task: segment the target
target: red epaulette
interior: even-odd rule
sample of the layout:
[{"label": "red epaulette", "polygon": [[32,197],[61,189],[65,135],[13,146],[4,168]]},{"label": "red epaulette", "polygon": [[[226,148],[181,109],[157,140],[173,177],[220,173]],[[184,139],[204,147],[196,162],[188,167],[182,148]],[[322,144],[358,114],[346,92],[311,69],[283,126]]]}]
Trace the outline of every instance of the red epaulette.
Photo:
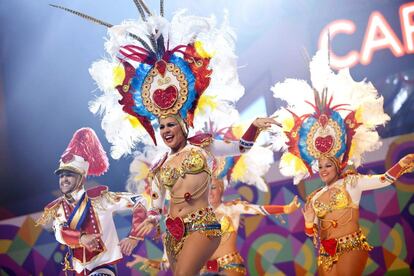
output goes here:
[{"label": "red epaulette", "polygon": [[190,144],[196,146],[203,147],[203,148],[208,146],[212,143],[213,139],[213,137],[211,133],[199,133],[201,134],[196,134],[196,135],[189,138],[187,140]]},{"label": "red epaulette", "polygon": [[108,191],[108,187],[103,185],[98,185],[100,186],[97,186],[90,188],[86,191],[87,196],[92,199],[100,197],[103,193]]}]

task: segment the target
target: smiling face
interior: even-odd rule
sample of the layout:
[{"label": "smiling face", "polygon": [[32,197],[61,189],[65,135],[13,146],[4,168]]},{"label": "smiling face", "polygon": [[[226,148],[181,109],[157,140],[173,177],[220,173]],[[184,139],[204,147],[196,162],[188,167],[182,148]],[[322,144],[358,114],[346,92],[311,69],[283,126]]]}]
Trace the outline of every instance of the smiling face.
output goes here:
[{"label": "smiling face", "polygon": [[160,133],[163,140],[166,145],[171,149],[172,153],[174,153],[180,150],[185,147],[186,143],[186,138],[180,124],[178,122],[176,118],[172,117],[163,117],[165,118],[160,118],[159,122],[160,126]]},{"label": "smiling face", "polygon": [[74,191],[79,185],[80,180],[81,182],[81,175],[75,173],[70,171],[64,170],[59,174],[59,184],[61,192],[66,195]]},{"label": "smiling face", "polygon": [[319,175],[321,179],[325,184],[329,185],[333,183],[339,178],[339,174],[337,170],[337,168],[333,160],[330,159],[325,157],[321,157],[318,162],[319,162]]},{"label": "smiling face", "polygon": [[223,188],[223,181],[213,177],[209,193],[209,203],[214,206],[216,207],[217,206],[222,202]]}]

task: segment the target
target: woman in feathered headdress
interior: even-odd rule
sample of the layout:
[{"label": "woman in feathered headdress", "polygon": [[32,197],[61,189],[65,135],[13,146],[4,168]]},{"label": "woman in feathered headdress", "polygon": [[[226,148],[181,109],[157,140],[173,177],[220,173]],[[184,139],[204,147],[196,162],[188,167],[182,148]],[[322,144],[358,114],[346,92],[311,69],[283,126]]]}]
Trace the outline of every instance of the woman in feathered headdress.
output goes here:
[{"label": "woman in feathered headdress", "polygon": [[[260,190],[264,192],[269,191],[263,178],[273,161],[273,154],[271,150],[261,146],[255,145],[249,152],[241,156],[215,158],[214,172],[209,193],[209,201],[220,223],[222,236],[219,247],[216,250],[205,264],[202,270],[203,272],[216,273],[220,272],[224,275],[246,275],[247,271],[242,257],[238,251],[237,246],[237,232],[240,222],[240,216],[244,214],[268,216],[280,214],[290,214],[300,207],[296,197],[288,205],[257,205],[244,201],[236,200],[229,202],[223,202],[222,196],[229,182],[241,182],[255,186]],[[161,261],[151,260],[138,255],[134,255],[135,259],[126,265],[131,266],[142,261],[143,265],[141,268],[149,272],[157,272],[160,270],[167,270],[169,267],[169,263],[165,257]],[[237,134],[239,127],[218,129],[213,127],[211,123],[208,132],[213,133],[215,139],[237,140]],[[151,157],[153,151],[149,148],[147,153],[136,156],[133,162],[136,168],[142,164],[148,163],[144,160]],[[135,181],[142,178],[142,177],[134,178],[136,180],[130,182],[128,186],[143,186],[142,183]]]},{"label": "woman in feathered headdress", "polygon": [[238,80],[232,33],[226,24],[216,29],[214,18],[205,18],[187,15],[183,12],[175,14],[170,23],[163,16],[163,1],[161,1],[160,16],[154,15],[147,7],[142,0],[134,1],[141,13],[142,21],[126,21],[116,27],[74,11],[70,11],[98,23],[110,27],[106,49],[111,58],[96,62],[89,70],[104,94],[91,103],[91,110],[103,114],[102,126],[109,141],[113,145],[111,154],[115,158],[130,153],[137,144],[156,143],[156,131],[152,124],[158,125],[161,138],[170,150],[152,169],[153,183],[151,189],[152,205],[148,218],[140,227],[140,235],[147,234],[158,224],[163,207],[166,190],[170,191],[171,201],[166,221],[167,231],[165,241],[169,260],[175,275],[196,275],[219,244],[221,235],[220,226],[208,201],[208,189],[211,179],[214,156],[237,155],[251,148],[260,130],[276,123],[273,119],[267,118],[256,119],[237,144],[215,141],[210,134],[203,134],[188,138],[190,129],[197,123],[194,119],[195,115],[202,116],[209,113],[225,113],[244,92]]},{"label": "woman in feathered headdress", "polygon": [[349,171],[349,167],[358,167],[361,163],[362,154],[379,148],[380,142],[375,127],[384,123],[390,118],[383,112],[383,100],[371,83],[355,82],[347,69],[334,73],[330,68],[328,62],[328,54],[326,50],[320,50],[314,57],[310,64],[312,88],[305,81],[289,79],[282,83],[278,83],[272,88],[275,97],[286,101],[289,106],[276,112],[282,123],[279,139],[274,142],[285,152],[281,158],[280,167],[282,174],[293,177],[295,183],[317,172],[325,185],[310,195],[303,210],[306,234],[314,239],[315,247],[319,240],[318,275],[361,275],[364,269],[371,248],[359,226],[359,203],[363,191],[381,188],[390,185],[401,175],[414,167],[414,153],[404,157],[393,167],[384,174],[366,176]]}]

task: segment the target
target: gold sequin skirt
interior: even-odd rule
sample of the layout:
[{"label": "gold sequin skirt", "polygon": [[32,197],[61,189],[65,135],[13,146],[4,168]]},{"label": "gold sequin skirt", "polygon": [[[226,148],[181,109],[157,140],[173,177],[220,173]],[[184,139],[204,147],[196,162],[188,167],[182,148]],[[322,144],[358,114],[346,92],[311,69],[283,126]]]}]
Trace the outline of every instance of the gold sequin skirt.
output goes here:
[{"label": "gold sequin skirt", "polygon": [[322,266],[325,271],[329,271],[332,267],[338,260],[341,255],[350,251],[357,250],[370,251],[372,248],[368,243],[366,238],[364,234],[359,230],[355,232],[344,236],[339,238],[326,240],[321,240],[321,245],[319,251],[318,262],[318,266]]}]

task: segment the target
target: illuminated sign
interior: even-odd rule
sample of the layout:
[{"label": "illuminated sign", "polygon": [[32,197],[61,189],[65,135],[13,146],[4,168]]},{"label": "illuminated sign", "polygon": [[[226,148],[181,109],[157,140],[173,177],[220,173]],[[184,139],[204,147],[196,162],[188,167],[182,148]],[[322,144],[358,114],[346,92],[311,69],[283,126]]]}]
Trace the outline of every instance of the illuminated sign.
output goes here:
[{"label": "illuminated sign", "polygon": [[[331,67],[338,69],[348,67],[352,67],[359,63],[363,65],[367,65],[371,63],[374,53],[380,50],[387,49],[396,57],[400,57],[404,55],[414,53],[414,1],[400,6],[399,12],[403,41],[402,43],[382,14],[378,11],[372,12],[369,18],[364,37],[360,51],[354,50],[349,51],[346,55],[340,56],[331,51]],[[356,30],[356,25],[352,20],[343,19],[330,22],[320,33],[318,46],[327,45],[328,39],[327,33],[329,29],[332,44],[336,43],[334,39],[336,35],[341,34],[352,35]]]}]

